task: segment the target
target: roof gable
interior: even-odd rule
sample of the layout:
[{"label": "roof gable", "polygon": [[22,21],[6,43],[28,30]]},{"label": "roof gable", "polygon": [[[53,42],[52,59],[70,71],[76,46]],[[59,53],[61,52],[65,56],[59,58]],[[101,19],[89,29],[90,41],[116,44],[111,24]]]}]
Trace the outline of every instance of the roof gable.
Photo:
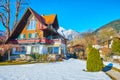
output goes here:
[{"label": "roof gable", "polygon": [[21,32],[24,28],[27,23],[27,21],[30,15],[33,14],[31,15],[35,16],[36,19],[44,25],[54,24],[52,25],[56,24],[58,28],[58,23],[56,23],[57,21],[56,22],[57,18],[56,20],[56,15],[52,15],[44,16],[45,17],[41,16],[33,10],[31,8],[27,8],[25,12],[19,21],[13,29],[11,33],[9,38],[7,39],[6,40],[6,44],[8,42],[10,38],[16,38]]}]

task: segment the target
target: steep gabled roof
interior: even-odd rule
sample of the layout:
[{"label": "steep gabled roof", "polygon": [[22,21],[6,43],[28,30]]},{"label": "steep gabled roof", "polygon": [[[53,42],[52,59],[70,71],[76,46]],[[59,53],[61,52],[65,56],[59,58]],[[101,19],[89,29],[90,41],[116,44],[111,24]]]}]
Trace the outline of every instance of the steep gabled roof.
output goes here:
[{"label": "steep gabled roof", "polygon": [[56,14],[51,14],[53,15],[47,15],[43,16],[45,15],[41,16],[44,18],[46,24],[53,24],[56,16]]},{"label": "steep gabled roof", "polygon": [[[36,19],[46,25],[53,24],[55,23],[57,15],[56,14],[46,15],[42,15],[42,16],[35,12],[33,9],[29,8],[29,9],[33,15],[34,15]],[[58,23],[57,21],[57,25],[58,27]]]},{"label": "steep gabled roof", "polygon": [[44,25],[47,25],[52,24],[53,26],[58,28],[59,26],[58,25],[57,16],[56,15],[52,15],[42,16],[40,15],[32,9],[31,8],[27,8],[27,9],[20,20],[13,29],[11,33],[9,38],[7,39],[6,40],[6,44],[8,42],[10,38],[14,38],[19,35],[24,28],[27,23],[27,21],[29,17],[31,14],[35,16],[36,19]]}]

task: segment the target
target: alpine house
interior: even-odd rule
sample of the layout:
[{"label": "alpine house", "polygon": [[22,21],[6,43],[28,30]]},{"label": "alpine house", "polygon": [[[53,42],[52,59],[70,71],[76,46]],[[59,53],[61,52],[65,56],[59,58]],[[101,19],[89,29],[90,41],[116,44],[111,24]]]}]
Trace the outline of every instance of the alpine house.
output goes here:
[{"label": "alpine house", "polygon": [[6,43],[9,43],[15,45],[12,49],[12,54],[30,54],[34,53],[45,54],[64,54],[65,56],[66,52],[66,39],[61,35],[57,32],[57,31],[59,27],[57,16],[56,14],[48,15],[40,15],[33,10],[34,9],[28,8],[25,12],[20,20],[14,28],[10,35],[11,36],[7,39]]}]

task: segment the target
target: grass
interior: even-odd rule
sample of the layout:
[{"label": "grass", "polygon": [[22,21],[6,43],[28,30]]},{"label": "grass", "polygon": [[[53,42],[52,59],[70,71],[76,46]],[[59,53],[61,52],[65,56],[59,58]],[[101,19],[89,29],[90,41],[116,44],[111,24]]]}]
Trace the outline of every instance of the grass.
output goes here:
[{"label": "grass", "polygon": [[25,64],[29,64],[38,63],[34,61],[34,62],[22,61],[7,61],[5,62],[0,62],[0,66],[9,65],[20,65]]},{"label": "grass", "polygon": [[56,61],[29,61],[31,62],[27,61],[10,61],[0,62],[0,66],[15,65],[30,64],[39,63],[44,63],[57,62],[61,62],[63,60],[58,60]]}]

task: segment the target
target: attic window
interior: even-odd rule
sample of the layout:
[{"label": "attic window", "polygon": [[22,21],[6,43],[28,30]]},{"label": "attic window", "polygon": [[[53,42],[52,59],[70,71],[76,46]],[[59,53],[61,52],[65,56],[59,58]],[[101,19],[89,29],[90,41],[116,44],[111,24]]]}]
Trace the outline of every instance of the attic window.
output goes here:
[{"label": "attic window", "polygon": [[29,21],[28,24],[27,30],[35,30],[36,28],[36,21],[37,20],[33,19]]}]

